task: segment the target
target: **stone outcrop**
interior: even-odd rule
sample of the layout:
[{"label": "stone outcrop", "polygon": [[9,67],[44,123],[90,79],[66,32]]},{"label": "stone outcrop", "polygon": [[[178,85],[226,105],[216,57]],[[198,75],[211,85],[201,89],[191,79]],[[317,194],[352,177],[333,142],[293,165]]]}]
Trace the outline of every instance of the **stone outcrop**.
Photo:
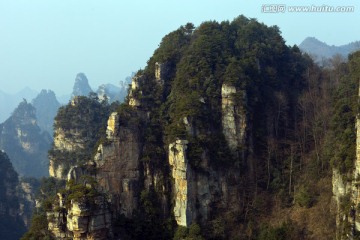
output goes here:
[{"label": "stone outcrop", "polygon": [[91,199],[84,198],[77,200],[71,200],[71,203],[69,207],[64,206],[64,196],[58,193],[58,200],[53,211],[47,212],[48,228],[57,239],[70,239],[78,240],[97,239],[101,240],[110,239],[112,234],[111,231],[111,215],[109,206],[106,200],[102,195]]},{"label": "stone outcrop", "polygon": [[73,88],[72,97],[79,96],[88,96],[91,91],[92,93],[92,90],[88,82],[88,80],[85,74],[83,73],[78,73],[75,79],[75,82]]},{"label": "stone outcrop", "polygon": [[131,217],[133,212],[138,206],[139,187],[138,187],[140,179],[140,170],[139,166],[140,162],[140,150],[141,148],[138,130],[136,126],[122,126],[120,127],[117,113],[113,113],[109,116],[107,131],[107,137],[108,143],[100,145],[94,160],[96,164],[98,173],[96,177],[100,185],[104,191],[110,194],[112,204],[114,208],[115,212],[121,213],[128,217]]},{"label": "stone outcrop", "polygon": [[35,202],[36,202],[35,198],[35,194],[36,192],[33,185],[31,183],[23,181],[22,179],[19,183],[19,188],[20,208],[20,216],[24,223],[26,227],[29,227],[31,223],[31,219],[33,212],[35,208]]},{"label": "stone outcrop", "polygon": [[351,194],[351,183],[349,182],[344,181],[342,176],[337,169],[333,169],[332,184],[333,198],[336,208],[336,223],[338,231],[336,231],[336,239],[342,239],[343,234],[342,230],[344,225],[344,220],[346,220],[349,213],[344,211],[341,206],[343,200],[346,196],[350,196]]},{"label": "stone outcrop", "polygon": [[[333,169],[332,185],[333,187],[333,198],[336,204],[337,210],[336,216],[337,232],[337,239],[349,239],[344,237],[346,234],[352,238],[355,231],[360,232],[360,213],[359,209],[360,203],[360,117],[359,113],[356,117],[355,127],[356,131],[356,157],[354,165],[354,170],[352,174],[350,173],[345,176],[351,180],[344,180],[345,175],[340,174],[337,169]],[[342,206],[348,197],[352,208],[350,209],[343,209]],[[344,233],[344,225],[349,223],[351,224],[351,232],[347,233]],[[360,88],[359,90],[359,98],[360,96]]]},{"label": "stone outcrop", "polygon": [[110,116],[107,123],[107,128],[106,132],[108,140],[109,139],[113,139],[117,133],[119,126],[119,116],[117,112],[112,112]]},{"label": "stone outcrop", "polygon": [[137,75],[132,78],[131,88],[129,94],[129,105],[133,107],[140,107],[141,103],[139,98],[141,95],[142,93],[140,89],[139,91],[139,87],[141,83],[142,80],[143,82],[143,76],[141,75]]},{"label": "stone outcrop", "polygon": [[189,194],[192,182],[191,175],[192,170],[189,164],[186,156],[186,152],[188,141],[184,140],[178,140],[174,143],[169,145],[169,163],[172,169],[172,176],[174,179],[174,190],[173,190],[175,202],[174,208],[173,212],[178,225],[183,226],[189,226],[193,219],[192,215],[195,205],[194,199],[190,198]]},{"label": "stone outcrop", "polygon": [[[80,151],[85,148],[84,147],[84,140],[79,133],[74,130],[65,130],[61,128],[57,128],[59,129],[55,129],[53,150],[54,149],[56,149],[56,151],[65,152],[73,152]],[[67,173],[64,168],[64,166],[60,163],[55,164],[55,158],[54,160],[51,156],[50,158],[49,171],[49,175],[56,178],[61,179],[66,179]],[[69,132],[73,133],[70,135],[67,133]]]},{"label": "stone outcrop", "polygon": [[[191,163],[192,159],[188,159],[187,154],[189,141],[185,140],[177,140],[169,146],[169,154],[168,158],[171,169],[171,174],[174,181],[173,187],[174,205],[173,212],[178,225],[189,227],[194,222],[206,223],[211,218],[211,214],[217,209],[229,210],[237,210],[240,206],[239,201],[240,197],[239,188],[239,170],[235,168],[226,172],[215,170],[209,165],[209,158],[205,151],[202,157],[200,166],[201,170],[195,170]],[[228,184],[230,177],[235,182],[232,184]]]},{"label": "stone outcrop", "polygon": [[[359,112],[356,117],[355,127],[356,129],[356,154],[355,167],[353,175],[353,179],[351,187],[352,192],[352,196],[353,208],[354,213],[352,218],[355,230],[360,232],[360,213],[359,209],[360,203],[360,117]],[[360,98],[360,87],[359,90],[359,95],[358,95]]]},{"label": "stone outcrop", "polygon": [[[245,144],[246,137],[247,123],[246,113],[245,108],[246,96],[245,92],[240,92],[233,86],[227,84],[223,84],[221,89],[222,103],[222,123],[223,133],[228,143],[230,149],[234,152]],[[236,99],[235,95],[241,95],[241,99]],[[242,100],[240,102],[235,100]]]},{"label": "stone outcrop", "polygon": [[166,63],[162,63],[156,62],[155,65],[155,79],[158,84],[162,86],[163,84],[164,86],[164,81],[168,72],[168,67]]},{"label": "stone outcrop", "polygon": [[89,98],[82,96],[75,96],[69,104],[59,109],[58,113],[55,119],[54,130],[54,143],[49,152],[49,157],[50,163],[49,172],[50,176],[65,180],[71,167],[83,165],[92,160],[92,154],[96,144],[99,139],[99,133],[101,128],[105,127],[108,111],[108,107],[103,104],[98,102],[96,98]]}]

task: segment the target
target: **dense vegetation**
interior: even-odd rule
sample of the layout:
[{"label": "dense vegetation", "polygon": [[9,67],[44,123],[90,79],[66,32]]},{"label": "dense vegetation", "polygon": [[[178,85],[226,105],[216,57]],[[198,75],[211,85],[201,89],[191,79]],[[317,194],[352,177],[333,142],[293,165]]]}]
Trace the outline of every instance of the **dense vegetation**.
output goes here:
[{"label": "dense vegetation", "polygon": [[[136,96],[141,102],[141,109],[150,110],[150,119],[146,126],[143,157],[148,165],[166,167],[166,150],[162,147],[178,139],[187,139],[189,142],[187,155],[192,166],[201,172],[201,163],[204,153],[208,153],[211,166],[220,169],[238,167],[243,177],[243,184],[239,185],[247,202],[239,214],[247,217],[236,217],[224,218],[223,212],[219,210],[210,226],[203,228],[206,238],[221,239],[230,237],[229,233],[239,226],[240,237],[256,237],[259,229],[250,222],[256,222],[261,213],[272,209],[265,204],[272,201],[271,193],[280,197],[284,207],[295,201],[295,179],[301,174],[299,165],[312,149],[313,143],[309,140],[301,154],[299,125],[303,115],[298,105],[303,93],[310,86],[305,72],[311,67],[312,61],[301,53],[297,47],[287,47],[277,27],[268,27],[254,20],[241,16],[230,22],[206,22],[196,28],[190,23],[165,36],[144,70],[138,72],[142,77],[142,82]],[[225,84],[236,87],[237,93],[234,98],[237,105],[243,107],[243,112],[250,124],[247,133],[247,143],[237,149],[235,154],[228,148],[222,130],[221,88]],[[165,65],[164,85],[159,87],[154,80],[156,61]],[[311,201],[306,199],[308,188],[304,187],[298,199],[308,206]],[[246,233],[246,228],[250,228],[252,233]],[[158,199],[162,193],[157,189]],[[188,123],[187,127],[184,121],[185,117]]]},{"label": "dense vegetation", "polygon": [[73,99],[73,103],[69,103],[68,105],[60,107],[60,108],[55,118],[54,129],[56,129],[60,132],[55,133],[55,138],[64,133],[63,139],[71,144],[74,149],[58,149],[53,146],[49,152],[49,156],[54,162],[55,166],[61,163],[64,168],[64,172],[67,172],[71,166],[83,164],[90,160],[97,142],[105,133],[107,120],[109,115],[110,107],[107,101],[99,101],[96,93],[91,93],[88,97],[82,96],[78,96]]},{"label": "dense vegetation", "polygon": [[[165,36],[144,70],[138,71],[139,87],[131,92],[131,97],[139,99],[140,106],[132,107],[127,104],[116,106],[120,119],[120,126],[139,129],[141,138],[141,170],[146,169],[150,172],[156,172],[157,181],[162,183],[146,189],[140,183],[139,190],[139,208],[134,211],[132,219],[114,214],[114,236],[126,239],[162,239],[332,239],[335,235],[335,216],[330,210],[332,194],[331,178],[333,169],[339,170],[345,178],[354,170],[355,152],[355,122],[358,111],[358,96],[360,69],[360,52],[352,54],[348,62],[338,57],[332,58],[329,66],[318,67],[307,55],[301,53],[297,47],[287,47],[276,26],[268,27],[254,20],[240,16],[232,21],[216,22],[205,22],[196,28],[190,23]],[[161,209],[162,199],[173,199],[171,195],[173,180],[170,176],[170,169],[167,159],[167,146],[176,139],[185,139],[189,141],[187,155],[191,168],[208,175],[207,168],[220,172],[236,170],[238,175],[226,179],[228,187],[236,186],[240,193],[239,208],[235,213],[228,209],[213,209],[207,223],[193,223],[189,228],[177,227],[170,209]],[[51,150],[49,156],[68,170],[70,166],[87,162],[99,142],[104,141],[105,124],[111,110],[108,104],[99,102],[94,95],[76,98],[76,104],[70,104],[59,109],[54,128],[64,130],[67,138],[81,142],[84,147],[78,151]],[[221,90],[224,85],[233,86],[237,91],[231,98],[247,121],[246,142],[233,151],[229,148],[223,131],[222,120]],[[67,189],[63,190],[71,198],[101,194],[82,185],[70,182]],[[156,62],[164,65],[163,83],[158,84],[154,78]],[[349,213],[351,204],[348,197],[342,204]],[[52,207],[50,197],[43,206]],[[146,178],[143,172],[139,178]]]},{"label": "dense vegetation", "polygon": [[[165,36],[158,48],[150,59],[146,68],[138,73],[144,76],[143,83],[139,89],[142,108],[151,109],[151,120],[146,129],[146,134],[144,158],[151,164],[158,165],[165,161],[165,150],[160,146],[177,138],[190,140],[188,156],[194,168],[198,168],[202,153],[208,151],[212,166],[231,167],[240,165],[245,184],[242,188],[248,202],[241,213],[245,218],[240,217],[229,219],[222,217],[214,219],[212,229],[203,226],[207,238],[212,239],[230,238],[229,232],[239,228],[238,238],[265,239],[280,239],[334,236],[335,216],[330,212],[332,167],[338,168],[343,174],[352,172],[355,155],[355,132],[354,127],[357,110],[358,68],[358,54],[351,55],[348,63],[336,55],[326,67],[319,67],[306,55],[302,54],[296,46],[290,47],[286,46],[277,27],[268,27],[254,20],[241,16],[231,22],[205,22],[195,29],[192,24],[188,24]],[[239,91],[234,97],[238,105],[244,105],[244,111],[249,122],[248,143],[237,150],[238,154],[231,154],[221,131],[221,88],[224,83],[235,87]],[[160,90],[153,80],[156,61],[165,64],[166,70],[164,86]],[[299,220],[296,211],[316,220],[306,223]],[[188,131],[184,118],[189,121],[196,133]],[[275,225],[271,224],[271,217],[275,218],[279,224]],[[253,225],[264,220],[264,225]],[[298,230],[305,227],[306,231]],[[283,214],[279,216],[276,211]],[[323,211],[325,205],[327,210]]]},{"label": "dense vegetation", "polygon": [[18,175],[14,170],[12,165],[9,159],[5,153],[0,150],[0,239],[4,239],[15,240],[20,238],[22,234],[26,231],[24,224],[18,215],[20,211],[20,204],[17,192],[18,179]]},{"label": "dense vegetation", "polygon": [[46,211],[52,210],[56,198],[56,194],[60,191],[65,187],[65,182],[49,177],[51,178],[43,178],[37,181],[39,186],[35,192],[35,196],[37,200],[41,205],[35,209],[33,215],[30,226],[28,230],[25,235],[21,238],[22,240],[43,239],[51,240],[53,238],[48,228],[48,221],[46,215]]}]

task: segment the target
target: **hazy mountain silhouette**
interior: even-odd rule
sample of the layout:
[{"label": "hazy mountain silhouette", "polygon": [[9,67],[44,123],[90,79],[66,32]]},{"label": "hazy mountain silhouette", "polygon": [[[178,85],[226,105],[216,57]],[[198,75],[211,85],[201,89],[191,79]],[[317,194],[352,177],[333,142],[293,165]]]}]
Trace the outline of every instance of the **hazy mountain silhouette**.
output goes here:
[{"label": "hazy mountain silhouette", "polygon": [[302,51],[307,53],[313,57],[316,62],[320,63],[324,60],[331,58],[335,55],[340,55],[345,58],[347,58],[348,54],[360,49],[360,41],[353,42],[345,45],[337,46],[331,45],[331,46],[326,43],[319,40],[314,37],[307,37],[299,46],[299,47]]},{"label": "hazy mountain silhouette", "polygon": [[2,91],[0,91],[0,123],[4,122],[7,118],[9,118],[11,114],[18,105],[23,99],[27,99],[29,100],[35,98],[38,93],[37,91],[33,90],[28,87],[25,87],[25,88],[18,92],[14,94],[10,94]]}]

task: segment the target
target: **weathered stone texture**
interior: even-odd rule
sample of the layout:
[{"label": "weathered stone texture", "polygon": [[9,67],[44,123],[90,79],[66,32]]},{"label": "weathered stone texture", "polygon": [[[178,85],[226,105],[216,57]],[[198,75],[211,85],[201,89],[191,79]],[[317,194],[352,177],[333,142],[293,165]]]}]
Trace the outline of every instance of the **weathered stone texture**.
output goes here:
[{"label": "weathered stone texture", "polygon": [[[227,84],[223,84],[221,89],[222,101],[222,121],[223,133],[227,141],[230,148],[233,152],[238,148],[245,143],[247,123],[246,117],[245,106],[242,105],[243,103],[236,102],[234,98],[238,92],[235,87]],[[243,96],[243,102],[245,102],[245,96]]]}]

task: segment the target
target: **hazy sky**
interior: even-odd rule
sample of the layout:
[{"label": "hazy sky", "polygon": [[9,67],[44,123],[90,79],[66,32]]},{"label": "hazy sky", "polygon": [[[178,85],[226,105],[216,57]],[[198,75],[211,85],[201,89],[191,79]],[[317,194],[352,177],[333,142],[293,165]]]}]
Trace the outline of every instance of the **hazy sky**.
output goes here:
[{"label": "hazy sky", "polygon": [[[268,25],[278,25],[288,45],[300,44],[302,40],[308,36],[313,36],[331,45],[341,45],[353,41],[360,40],[359,24],[360,20],[360,1],[356,0],[318,0],[312,1],[290,0],[277,1],[271,0],[215,0],[86,0],[0,0],[0,90],[9,93],[14,93],[27,86],[38,91],[44,88],[54,90],[58,95],[71,93],[75,77],[78,72],[85,72],[94,91],[101,83],[112,83],[116,85],[133,71],[143,68],[164,35],[189,22],[198,25],[205,20],[231,20],[242,14],[250,18],[255,18]],[[287,11],[283,13],[261,13],[263,4],[275,2],[292,6],[326,5],[333,6],[355,6],[355,11],[351,13],[291,13]]]}]

